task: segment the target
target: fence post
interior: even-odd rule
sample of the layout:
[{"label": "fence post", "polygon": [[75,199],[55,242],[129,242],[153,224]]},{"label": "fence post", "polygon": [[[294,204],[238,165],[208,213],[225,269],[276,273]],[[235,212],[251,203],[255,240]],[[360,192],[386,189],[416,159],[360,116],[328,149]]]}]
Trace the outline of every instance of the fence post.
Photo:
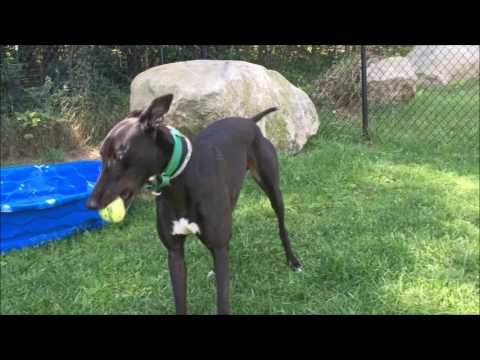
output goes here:
[{"label": "fence post", "polygon": [[368,131],[368,98],[367,67],[367,63],[366,50],[364,44],[361,47],[361,73],[362,95],[362,134],[365,141],[370,139]]},{"label": "fence post", "polygon": [[160,46],[160,50],[161,64],[163,65],[165,63],[164,52],[164,45],[162,45]]}]

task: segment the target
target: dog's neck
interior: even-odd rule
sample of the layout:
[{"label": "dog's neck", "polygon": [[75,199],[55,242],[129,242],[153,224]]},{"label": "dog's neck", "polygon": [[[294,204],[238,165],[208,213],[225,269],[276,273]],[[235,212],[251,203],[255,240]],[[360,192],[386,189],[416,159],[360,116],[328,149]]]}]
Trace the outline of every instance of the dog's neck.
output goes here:
[{"label": "dog's neck", "polygon": [[[158,138],[159,144],[159,157],[163,158],[162,163],[158,167],[155,172],[150,178],[159,177],[163,173],[164,173],[168,163],[173,155],[175,143],[173,139],[171,134],[164,131],[163,130],[163,134]],[[166,188],[162,188],[162,192],[172,187],[176,184],[178,185],[181,181],[182,176],[189,166],[190,164],[190,159],[192,152],[192,145],[191,141],[184,138],[185,137],[179,137],[182,145],[181,150],[181,154],[177,169],[173,173],[175,174],[178,170],[180,173],[176,176],[171,178],[170,183]]]},{"label": "dog's neck", "polygon": [[[177,217],[188,216],[189,210],[188,206],[189,192],[190,192],[188,184],[186,180],[188,178],[185,175],[187,171],[192,166],[192,158],[187,164],[185,168],[181,174],[177,177],[171,180],[170,185],[166,187],[161,189],[161,194],[158,198],[162,201],[164,199],[168,201],[171,207],[176,211]],[[181,139],[182,141],[182,150],[181,162],[182,164],[187,155],[187,148],[185,139]],[[162,172],[163,171],[166,165],[162,168]],[[173,146],[172,147],[171,152],[173,151]]]}]

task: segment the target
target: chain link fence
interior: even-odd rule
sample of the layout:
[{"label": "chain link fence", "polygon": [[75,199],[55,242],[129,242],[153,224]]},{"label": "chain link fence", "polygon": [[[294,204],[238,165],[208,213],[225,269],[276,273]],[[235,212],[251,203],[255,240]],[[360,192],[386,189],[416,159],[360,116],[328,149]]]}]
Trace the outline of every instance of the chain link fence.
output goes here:
[{"label": "chain link fence", "polygon": [[[317,105],[322,123],[321,132],[328,136],[357,136],[361,134],[375,141],[384,141],[391,140],[408,141],[409,138],[422,141],[425,145],[437,141],[448,143],[478,144],[479,138],[480,107],[479,102],[479,64],[480,50],[478,45],[406,46],[393,53],[376,52],[374,47],[364,46],[365,56],[362,61],[361,50],[335,63],[315,81],[315,90],[312,96]],[[367,76],[362,78],[362,68]],[[365,85],[362,92],[362,79]]]},{"label": "chain link fence", "polygon": [[[321,123],[320,136],[344,137],[351,140],[366,137],[372,141],[420,141],[426,145],[433,142],[475,144],[479,143],[479,64],[480,50],[478,45],[437,45],[433,46],[389,45],[362,46],[356,45],[247,45],[217,46],[195,45],[121,46],[75,45],[23,46],[0,46],[1,89],[0,114],[2,156],[25,152],[39,153],[52,146],[62,147],[78,138],[95,143],[128,109],[129,84],[135,75],[148,68],[169,62],[205,59],[242,60],[260,64],[280,72],[291,82],[306,91],[316,105]],[[32,112],[43,114],[37,127]],[[79,130],[69,136],[74,125]]]}]

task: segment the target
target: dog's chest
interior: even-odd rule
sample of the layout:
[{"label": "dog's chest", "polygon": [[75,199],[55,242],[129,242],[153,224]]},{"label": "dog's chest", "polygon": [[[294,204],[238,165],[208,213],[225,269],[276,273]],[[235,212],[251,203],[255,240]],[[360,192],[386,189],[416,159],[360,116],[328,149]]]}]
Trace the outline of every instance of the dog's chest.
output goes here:
[{"label": "dog's chest", "polygon": [[186,218],[183,217],[177,220],[173,220],[172,227],[172,235],[181,235],[196,234],[200,234],[200,229],[197,223],[193,222],[191,222]]}]

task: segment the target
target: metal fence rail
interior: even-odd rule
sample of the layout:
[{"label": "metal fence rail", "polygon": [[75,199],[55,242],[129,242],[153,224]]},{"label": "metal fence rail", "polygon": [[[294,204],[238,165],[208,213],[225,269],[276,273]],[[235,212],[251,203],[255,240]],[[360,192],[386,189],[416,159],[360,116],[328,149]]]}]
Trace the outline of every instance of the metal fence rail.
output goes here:
[{"label": "metal fence rail", "polygon": [[359,51],[335,64],[316,81],[316,91],[313,95],[323,122],[321,130],[324,134],[338,136],[361,134],[365,137],[380,141],[391,139],[401,140],[415,137],[427,144],[436,141],[447,143],[454,141],[467,144],[478,143],[479,139],[480,108],[479,101],[479,62],[480,52],[478,44],[467,46],[413,46],[404,55],[396,54],[388,56],[371,52],[368,46],[362,46]]}]

